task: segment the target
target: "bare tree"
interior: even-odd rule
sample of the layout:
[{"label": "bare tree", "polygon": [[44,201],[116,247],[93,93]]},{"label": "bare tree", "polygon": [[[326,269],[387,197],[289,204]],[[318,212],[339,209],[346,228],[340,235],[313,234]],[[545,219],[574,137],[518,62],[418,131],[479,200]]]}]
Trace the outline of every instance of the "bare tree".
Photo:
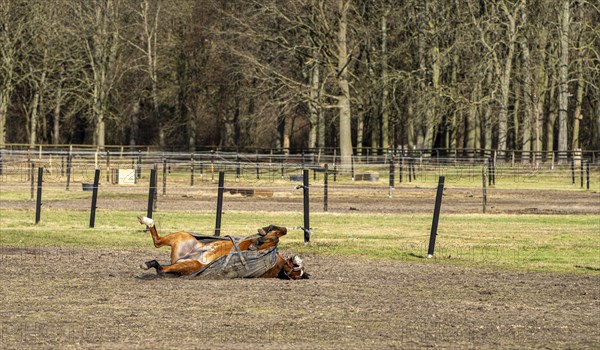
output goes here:
[{"label": "bare tree", "polygon": [[[106,120],[109,116],[109,103],[110,95],[119,77],[117,60],[120,48],[119,22],[120,0],[96,0],[92,3],[82,2],[80,9],[82,18],[87,21],[79,23],[85,26],[79,29],[88,35],[82,38],[91,72],[90,82],[92,87],[91,96],[91,109],[93,128],[93,144],[102,148],[105,144],[106,134]],[[91,23],[90,27],[86,23]]]},{"label": "bare tree", "polygon": [[14,88],[26,77],[17,75],[17,69],[19,69],[24,62],[20,61],[19,57],[27,57],[26,49],[28,48],[25,35],[28,25],[27,20],[29,19],[26,14],[26,3],[21,1],[4,1],[0,3],[0,37],[2,44],[0,48],[1,59],[0,64],[0,148],[4,147],[6,140],[6,127],[9,108]]},{"label": "bare tree", "polygon": [[569,40],[570,16],[570,0],[563,0],[562,5],[560,21],[560,55],[559,78],[559,87],[558,128],[558,144],[559,158],[565,161],[566,157],[566,152],[568,149],[568,136],[567,132],[569,91],[568,83],[569,77]]}]

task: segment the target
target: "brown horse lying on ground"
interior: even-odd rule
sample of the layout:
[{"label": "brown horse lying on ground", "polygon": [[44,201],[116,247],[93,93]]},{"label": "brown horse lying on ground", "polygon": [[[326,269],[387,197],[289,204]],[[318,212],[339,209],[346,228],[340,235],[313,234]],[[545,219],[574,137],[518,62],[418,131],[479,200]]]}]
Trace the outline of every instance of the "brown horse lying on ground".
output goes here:
[{"label": "brown horse lying on ground", "polygon": [[[158,234],[153,220],[146,217],[138,217],[139,222],[146,225],[149,229],[155,247],[171,246],[171,265],[161,266],[156,260],[148,261],[140,266],[144,269],[155,268],[159,275],[172,276],[193,275],[214,261],[233,252],[239,252],[243,264],[242,251],[254,251],[273,250],[276,257],[274,265],[261,275],[256,277],[272,278],[277,277],[287,279],[305,279],[310,276],[305,272],[302,260],[296,256],[292,258],[284,259],[279,253],[274,250],[279,242],[279,238],[287,233],[287,228],[272,225],[259,229],[257,234],[245,238],[204,236],[188,232],[177,232],[161,237]],[[224,263],[227,264],[229,260]]]}]

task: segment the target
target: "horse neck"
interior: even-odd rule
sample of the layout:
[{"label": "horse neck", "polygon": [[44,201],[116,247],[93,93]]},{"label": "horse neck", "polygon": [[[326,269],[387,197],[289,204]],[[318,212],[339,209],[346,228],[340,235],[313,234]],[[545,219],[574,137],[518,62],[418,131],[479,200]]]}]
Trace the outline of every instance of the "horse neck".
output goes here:
[{"label": "horse neck", "polygon": [[277,252],[276,256],[277,256],[276,266],[278,270],[276,275],[278,278],[285,279],[290,279],[288,275],[285,270],[285,265],[287,264],[287,260],[285,259]]},{"label": "horse neck", "polygon": [[158,234],[155,226],[154,225],[150,227],[149,226],[149,230],[154,244],[156,248],[160,247],[160,238]]}]

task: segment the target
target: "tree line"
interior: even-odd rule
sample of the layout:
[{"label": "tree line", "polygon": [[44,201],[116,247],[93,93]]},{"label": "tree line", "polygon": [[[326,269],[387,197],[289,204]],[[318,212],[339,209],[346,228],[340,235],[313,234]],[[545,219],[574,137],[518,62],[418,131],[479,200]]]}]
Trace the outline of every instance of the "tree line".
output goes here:
[{"label": "tree line", "polygon": [[521,150],[526,157],[530,152],[600,148],[600,5],[596,1],[578,0],[207,0],[7,0],[0,3],[0,148],[6,143],[67,143],[157,145],[164,149],[192,150],[208,146],[244,149],[251,147],[291,149],[335,147],[343,157],[371,148],[404,147],[422,149],[476,149]]}]

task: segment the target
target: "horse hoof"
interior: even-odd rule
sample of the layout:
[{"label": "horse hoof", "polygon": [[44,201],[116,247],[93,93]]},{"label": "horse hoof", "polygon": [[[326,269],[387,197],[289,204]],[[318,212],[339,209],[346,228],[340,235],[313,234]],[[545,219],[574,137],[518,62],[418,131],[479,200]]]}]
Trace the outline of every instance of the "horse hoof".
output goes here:
[{"label": "horse hoof", "polygon": [[141,263],[139,267],[144,270],[148,270],[149,268],[146,263]]},{"label": "horse hoof", "polygon": [[150,260],[152,261],[148,261],[143,264],[144,265],[146,266],[145,270],[152,268],[157,268],[157,270],[160,266],[159,263],[155,260]]},{"label": "horse hoof", "polygon": [[148,226],[148,227],[152,227],[154,226],[154,222],[153,219],[143,216],[139,216],[137,217],[140,224],[144,224]]}]

